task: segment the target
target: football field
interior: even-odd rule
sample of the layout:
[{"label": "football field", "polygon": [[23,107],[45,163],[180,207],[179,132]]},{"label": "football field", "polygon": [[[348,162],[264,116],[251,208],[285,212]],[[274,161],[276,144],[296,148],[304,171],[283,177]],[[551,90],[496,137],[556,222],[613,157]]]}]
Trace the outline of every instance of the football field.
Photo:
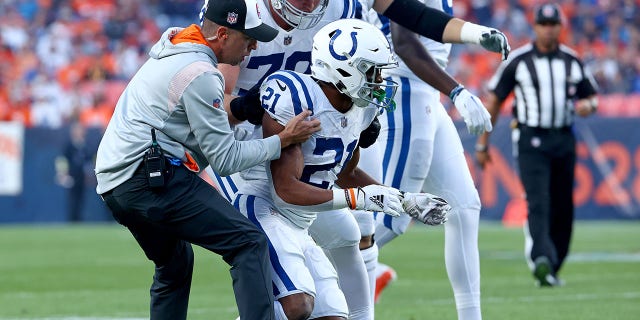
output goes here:
[{"label": "football field", "polygon": [[[115,224],[81,225],[0,226],[0,319],[148,319],[148,291],[153,271],[152,263],[147,260],[127,230]],[[587,320],[640,319],[640,221],[594,221],[576,223],[571,254],[560,277],[567,282],[563,288],[536,288],[523,258],[523,235],[521,229],[505,228],[499,224],[483,222],[480,229],[480,242],[483,314],[485,319],[546,319],[574,319]],[[380,261],[395,267],[399,277],[384,293],[376,308],[376,319],[456,319],[455,306],[443,262],[443,228],[414,225],[407,233],[381,250]],[[237,315],[227,265],[217,256],[196,246],[196,260],[188,319],[234,319]]]}]

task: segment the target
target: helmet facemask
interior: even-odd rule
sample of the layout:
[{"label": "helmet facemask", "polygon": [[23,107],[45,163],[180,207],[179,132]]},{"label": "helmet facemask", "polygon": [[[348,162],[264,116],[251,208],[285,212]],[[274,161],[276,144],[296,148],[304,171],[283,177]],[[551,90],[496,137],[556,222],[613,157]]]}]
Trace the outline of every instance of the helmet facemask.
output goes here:
[{"label": "helmet facemask", "polygon": [[[378,64],[361,58],[355,59],[353,63],[356,65],[356,69],[364,75],[364,82],[361,87],[354,96],[350,94],[356,106],[361,107],[365,107],[371,104],[391,111],[395,110],[396,104],[393,98],[398,88],[398,83],[390,79],[382,79],[382,70],[397,67],[398,63],[392,63]],[[377,82],[379,78],[383,82]]]},{"label": "helmet facemask", "polygon": [[329,0],[321,0],[311,13],[297,8],[287,0],[270,0],[273,9],[279,17],[283,19],[289,26],[302,30],[309,29],[315,26],[322,18],[328,6]]}]

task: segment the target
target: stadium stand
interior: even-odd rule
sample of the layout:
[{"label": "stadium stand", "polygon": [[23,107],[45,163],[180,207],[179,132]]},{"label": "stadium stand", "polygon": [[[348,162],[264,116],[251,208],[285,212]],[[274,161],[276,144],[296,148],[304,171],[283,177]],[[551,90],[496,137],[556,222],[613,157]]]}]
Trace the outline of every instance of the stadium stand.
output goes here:
[{"label": "stadium stand", "polygon": [[[40,126],[57,128],[79,118],[86,126],[104,126],[124,85],[146,58],[147,51],[163,30],[170,25],[187,25],[195,22],[201,3],[197,0],[146,0],[142,1],[126,0],[8,0],[0,3],[0,120],[20,120],[28,126]],[[604,101],[613,101],[615,105],[601,104],[607,115],[635,115],[637,111],[629,110],[635,104],[619,107],[619,96],[640,95],[640,1],[627,0],[605,1],[574,0],[560,2],[566,14],[565,21],[569,27],[564,35],[565,41],[584,58],[599,84],[604,95],[615,94],[612,98],[605,97]],[[532,18],[525,14],[527,8],[536,5],[539,1],[524,0],[498,1],[460,0],[454,3],[455,15],[470,21],[499,28],[507,33],[513,49],[531,40],[531,31],[526,22]],[[470,46],[455,46],[449,70],[473,92],[482,95],[485,83],[500,62],[493,54]]]}]

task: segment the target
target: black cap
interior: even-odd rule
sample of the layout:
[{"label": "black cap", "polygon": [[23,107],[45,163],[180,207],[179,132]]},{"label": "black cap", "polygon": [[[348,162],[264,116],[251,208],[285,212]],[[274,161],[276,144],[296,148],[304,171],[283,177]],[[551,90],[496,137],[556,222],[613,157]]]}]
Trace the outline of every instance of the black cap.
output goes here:
[{"label": "black cap", "polygon": [[262,42],[268,42],[274,39],[277,35],[278,31],[270,26],[264,24],[260,18],[260,14],[256,0],[209,0],[207,9],[204,14],[205,18],[219,25],[240,31],[250,37]]},{"label": "black cap", "polygon": [[535,24],[551,23],[560,24],[561,22],[561,14],[560,9],[558,5],[553,3],[542,4],[536,11],[535,18]]}]

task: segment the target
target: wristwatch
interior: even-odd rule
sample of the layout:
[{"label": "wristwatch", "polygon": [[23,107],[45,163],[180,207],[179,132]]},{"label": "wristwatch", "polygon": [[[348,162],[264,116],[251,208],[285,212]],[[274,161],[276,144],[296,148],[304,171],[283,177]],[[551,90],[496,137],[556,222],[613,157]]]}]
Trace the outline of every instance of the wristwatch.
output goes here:
[{"label": "wristwatch", "polygon": [[598,107],[598,101],[597,97],[593,97],[589,99],[591,110],[592,113],[596,112]]},{"label": "wristwatch", "polygon": [[478,152],[487,152],[488,150],[488,146],[486,145],[480,144],[476,144],[475,147],[475,151]]}]

